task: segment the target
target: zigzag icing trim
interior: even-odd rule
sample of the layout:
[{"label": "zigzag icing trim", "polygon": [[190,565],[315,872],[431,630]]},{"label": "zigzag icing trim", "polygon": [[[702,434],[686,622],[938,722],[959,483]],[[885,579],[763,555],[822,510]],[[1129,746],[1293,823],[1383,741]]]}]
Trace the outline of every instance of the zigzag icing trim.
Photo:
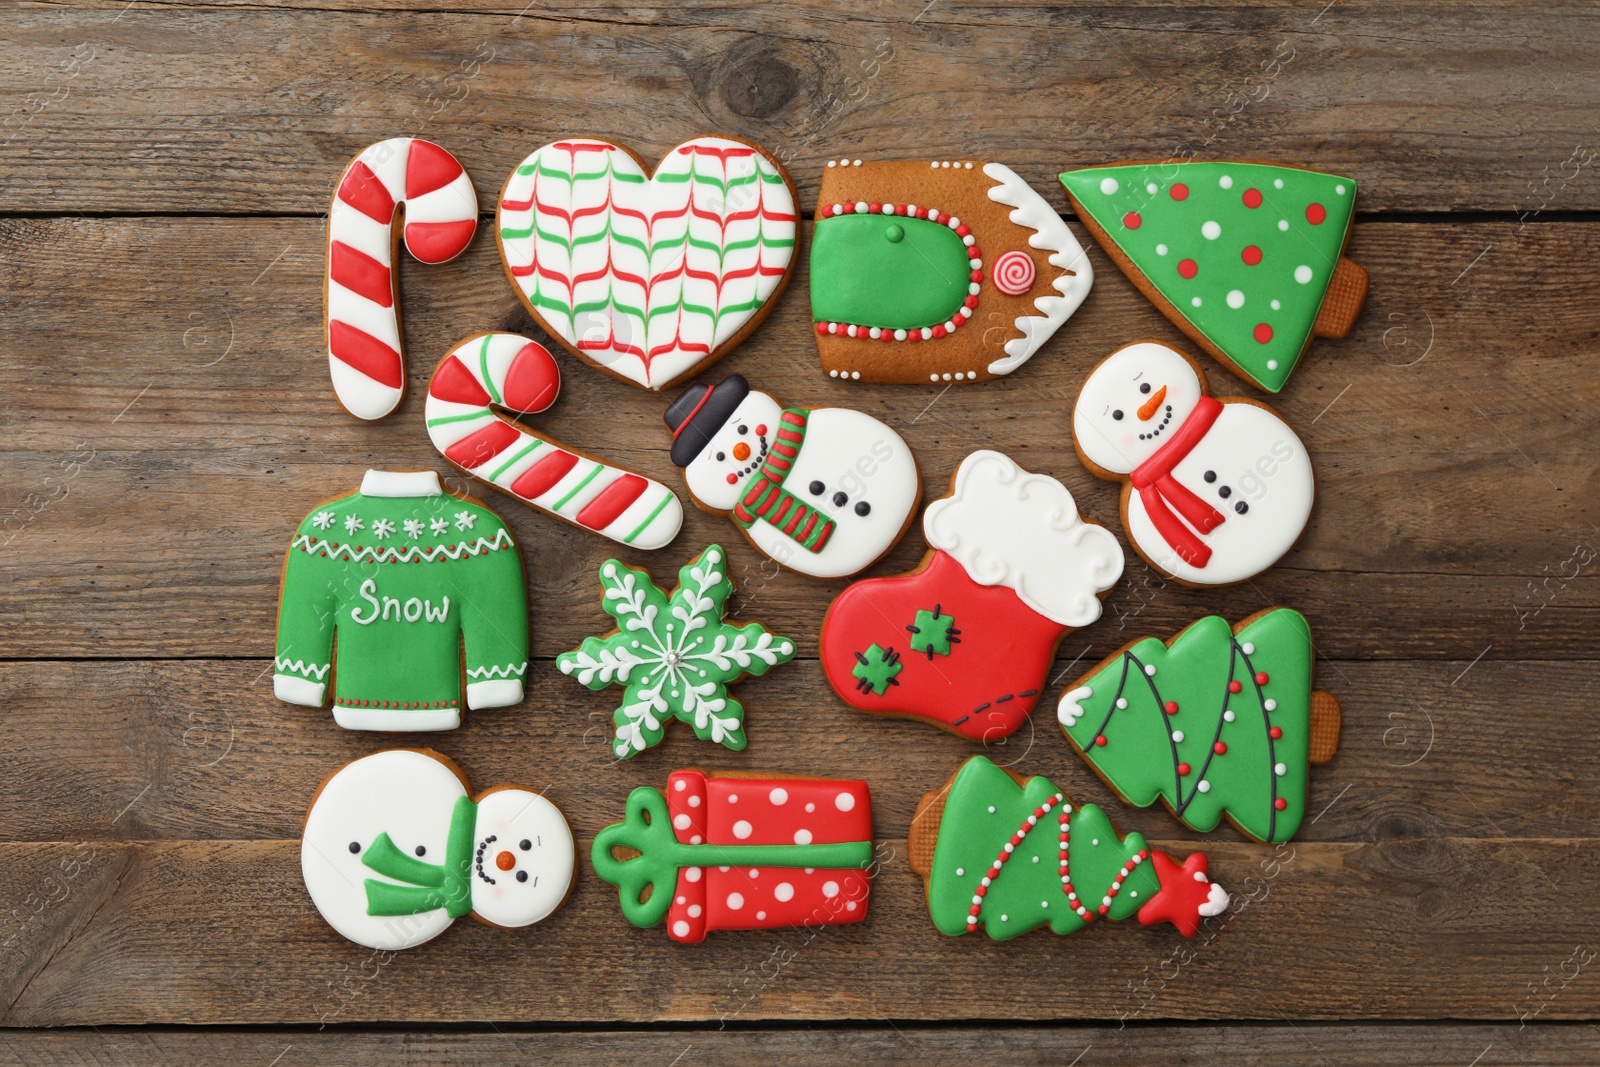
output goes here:
[{"label": "zigzag icing trim", "polygon": [[519,665],[513,665],[473,668],[467,671],[469,679],[520,678],[524,675],[528,665],[526,660]]},{"label": "zigzag icing trim", "polygon": [[403,548],[380,546],[361,546],[337,543],[307,535],[299,535],[292,541],[291,550],[297,549],[312,555],[323,555],[352,562],[370,561],[379,563],[423,561],[432,562],[444,557],[454,560],[514,546],[514,542],[508,530],[502,527],[492,540],[481,536],[472,542],[463,541],[453,545],[443,544],[428,548],[420,546],[407,546]]},{"label": "zigzag icing trim", "polygon": [[326,674],[331,668],[331,663],[319,666],[300,660],[289,660],[285,658],[274,657],[274,667],[276,671],[286,671],[315,678],[320,681],[324,679]]}]

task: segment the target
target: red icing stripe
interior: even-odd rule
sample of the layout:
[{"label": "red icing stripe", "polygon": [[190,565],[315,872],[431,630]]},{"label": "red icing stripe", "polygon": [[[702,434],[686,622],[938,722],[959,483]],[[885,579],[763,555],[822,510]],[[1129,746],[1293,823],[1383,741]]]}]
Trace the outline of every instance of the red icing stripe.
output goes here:
[{"label": "red icing stripe", "polygon": [[387,344],[356,328],[338,320],[331,320],[329,324],[329,348],[331,354],[361,373],[385,386],[398,389],[403,386],[402,365],[399,354]]},{"label": "red icing stripe", "polygon": [[475,233],[477,222],[475,217],[465,221],[434,223],[410,223],[405,226],[405,242],[408,249],[415,258],[424,263],[437,264],[445,262],[460,254],[470,243]]},{"label": "red icing stripe", "polygon": [[436,370],[429,387],[430,395],[441,400],[468,405],[487,406],[490,402],[490,398],[466,366],[455,356],[451,356]]},{"label": "red icing stripe", "polygon": [[455,180],[463,171],[463,167],[456,158],[440,146],[424,140],[415,139],[411,142],[406,169],[406,195],[408,199],[420,196],[444,186]]},{"label": "red icing stripe", "polygon": [[394,305],[390,269],[374,258],[338,240],[334,240],[330,247],[330,278],[342,286],[386,308]]},{"label": "red icing stripe", "polygon": [[575,455],[557,449],[537,462],[519,477],[511,486],[511,491],[518,496],[529,500],[537,498],[548,491],[572,470],[579,460]]},{"label": "red icing stripe", "polygon": [[391,221],[394,211],[394,202],[383,184],[365,163],[358,160],[348,170],[338,189],[336,197],[375,221],[386,223]]},{"label": "red icing stripe", "polygon": [[541,344],[530,342],[517,353],[507,370],[501,391],[506,407],[518,412],[532,413],[546,410],[555,400],[559,391],[560,377],[558,367],[549,352]]},{"label": "red icing stripe", "polygon": [[575,519],[578,523],[591,529],[600,530],[611,524],[631,505],[640,497],[648,486],[646,479],[635,474],[628,473],[617,479],[582,509]]},{"label": "red icing stripe", "polygon": [[521,434],[507,423],[497,420],[457,442],[445,451],[447,458],[461,466],[471,469],[484,464],[519,440]]}]

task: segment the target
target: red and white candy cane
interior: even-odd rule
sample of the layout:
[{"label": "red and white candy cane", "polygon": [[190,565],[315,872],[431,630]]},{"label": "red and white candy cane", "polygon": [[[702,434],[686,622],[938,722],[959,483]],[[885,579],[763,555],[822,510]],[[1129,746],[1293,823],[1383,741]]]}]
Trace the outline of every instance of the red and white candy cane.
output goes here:
[{"label": "red and white candy cane", "polygon": [[665,485],[637,473],[620,469],[543,436],[536,437],[495,412],[496,407],[521,415],[545,411],[558,397],[560,382],[559,368],[545,347],[517,333],[486,333],[462,340],[436,368],[429,385],[424,417],[432,444],[456,467],[558,518],[640,549],[657,549],[671,542],[682,525],[681,501]]},{"label": "red and white candy cane", "polygon": [[460,255],[469,246],[479,222],[476,190],[460,162],[445,149],[422,139],[400,137],[381,141],[363,150],[342,173],[329,213],[325,306],[330,371],[338,400],[352,414],[364,420],[378,420],[396,409],[405,393],[405,371],[394,254],[399,245],[402,207],[404,243],[414,258],[426,264],[442,264]]}]

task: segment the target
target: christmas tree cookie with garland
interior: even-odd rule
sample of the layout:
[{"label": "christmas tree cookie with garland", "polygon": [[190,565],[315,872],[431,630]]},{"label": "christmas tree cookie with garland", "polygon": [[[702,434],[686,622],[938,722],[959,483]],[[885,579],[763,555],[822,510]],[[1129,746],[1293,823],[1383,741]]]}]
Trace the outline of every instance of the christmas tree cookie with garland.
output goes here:
[{"label": "christmas tree cookie with garland", "polygon": [[1223,817],[1259,843],[1281,843],[1293,838],[1306,812],[1310,764],[1326,764],[1337,750],[1341,711],[1335,697],[1312,689],[1314,653],[1310,626],[1302,615],[1288,608],[1270,608],[1232,626],[1216,615],[1201,619],[1165,643],[1149,637],[1124,646],[1084,676],[1059,702],[1058,719],[1069,740],[1111,788],[1130,804],[1146,808],[1160,799],[1186,827],[1202,832],[1212,831]]},{"label": "christmas tree cookie with garland", "polygon": [[617,621],[617,629],[602,637],[587,637],[578,648],[557,656],[558,668],[595,692],[616,684],[626,689],[623,701],[613,715],[616,728],[613,750],[618,759],[627,759],[662,742],[668,722],[677,719],[692,726],[697,736],[739,752],[747,746],[742,705],[727,693],[727,687],[747,675],[758,675],[793,658],[797,650],[793,639],[774,635],[759,623],[732,624],[725,618],[726,602],[734,590],[722,546],[713,544],[680,570],[678,586],[668,595],[647,572],[612,559],[601,565],[602,608]]},{"label": "christmas tree cookie with garland", "polygon": [[1214,357],[1267,392],[1279,393],[1313,337],[1344,338],[1362,309],[1368,285],[1368,272],[1343,256],[1354,214],[1357,184],[1350,178],[1292,166],[1250,162],[1165,162],[1111,164],[1061,174],[1060,178],[1079,217],[1112,259],[1172,322]]},{"label": "christmas tree cookie with garland", "polygon": [[1047,924],[1055,934],[1071,934],[1099,919],[1121,920],[1136,916],[1144,926],[1167,921],[1192,938],[1205,918],[1218,915],[1229,905],[1229,894],[1208,878],[1208,858],[1196,852],[1180,862],[1150,847],[1140,834],[1119,835],[1106,814],[1093,804],[1077,806],[1044,776],[1023,778],[979,755],[967,760],[944,787],[921,798],[907,840],[911,865],[924,879],[931,918],[940,932],[954,937],[982,927],[992,940],[1007,940]]}]

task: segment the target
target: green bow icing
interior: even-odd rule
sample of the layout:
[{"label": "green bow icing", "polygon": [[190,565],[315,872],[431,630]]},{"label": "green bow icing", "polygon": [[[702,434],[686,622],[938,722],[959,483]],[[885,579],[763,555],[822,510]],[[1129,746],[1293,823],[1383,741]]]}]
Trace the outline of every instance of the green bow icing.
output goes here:
[{"label": "green bow icing", "polygon": [[[871,840],[809,845],[763,845],[683,844],[675,838],[664,794],[651,786],[634,789],[626,802],[625,820],[602,829],[595,838],[591,858],[597,874],[604,880],[618,886],[621,909],[630,923],[646,929],[662,921],[672,904],[679,869],[687,867],[746,866],[793,868],[868,868],[873,860]],[[618,861],[611,852],[616,847],[633,848],[641,855]]]},{"label": "green bow icing", "polygon": [[458,798],[453,809],[447,838],[445,859],[442,864],[432,864],[406,854],[397,847],[386,832],[380,833],[363,857],[363,864],[398,883],[365,879],[369,916],[413,915],[444,908],[451,918],[459,918],[471,912],[471,866],[477,805],[466,796]]}]

